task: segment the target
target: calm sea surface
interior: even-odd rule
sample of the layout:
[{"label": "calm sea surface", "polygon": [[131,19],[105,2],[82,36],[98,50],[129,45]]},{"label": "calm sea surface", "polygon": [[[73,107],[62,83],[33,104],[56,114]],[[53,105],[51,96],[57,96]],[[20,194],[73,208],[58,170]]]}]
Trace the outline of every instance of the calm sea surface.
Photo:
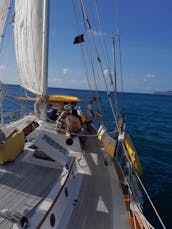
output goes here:
[{"label": "calm sea surface", "polygon": [[[119,94],[119,101],[122,112],[125,112],[127,124],[126,128],[134,143],[143,167],[144,174],[141,178],[157,209],[163,221],[167,228],[172,228],[172,161],[172,96],[153,95],[143,94],[126,93],[124,94]],[[79,90],[63,89],[49,88],[48,90],[49,94],[67,94],[77,96],[88,101],[91,95],[89,91]],[[107,127],[109,131],[113,130],[114,124],[110,107],[107,100],[106,93],[102,91],[100,94],[104,112]],[[9,97],[4,100],[4,111],[20,110],[20,103],[12,103],[12,98]],[[8,95],[22,96],[23,92],[20,90],[19,86],[9,85],[6,90]],[[154,222],[154,218],[148,204],[144,204],[144,210],[146,215]],[[33,102],[25,102],[24,104],[28,111],[33,109]],[[84,103],[79,105],[86,111],[86,106]]]}]

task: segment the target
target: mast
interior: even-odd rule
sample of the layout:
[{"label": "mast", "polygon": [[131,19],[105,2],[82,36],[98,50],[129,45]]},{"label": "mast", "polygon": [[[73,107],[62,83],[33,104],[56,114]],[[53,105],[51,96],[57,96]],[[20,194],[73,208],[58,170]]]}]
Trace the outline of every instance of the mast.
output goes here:
[{"label": "mast", "polygon": [[42,101],[40,101],[43,105],[43,107],[40,107],[40,115],[43,120],[46,120],[46,109],[47,111],[46,103],[46,99],[48,83],[48,49],[49,31],[49,0],[44,0],[43,5],[43,26],[42,43],[42,70],[41,74],[42,74],[43,83],[42,88],[43,86],[43,91],[42,95],[40,99]]},{"label": "mast", "polygon": [[113,59],[114,75],[114,95],[115,105],[115,109],[117,120],[118,122],[119,116],[120,118],[118,103],[117,88],[117,81],[116,66],[116,61],[115,54],[116,56],[115,51],[115,37],[113,33],[112,38],[112,49]]},{"label": "mast", "polygon": [[42,76],[44,80],[43,83],[43,92],[42,96],[43,100],[45,98],[47,93],[48,79],[48,49],[49,31],[49,0],[44,0],[43,9],[43,36],[42,53]]},{"label": "mast", "polygon": [[0,82],[0,123],[2,126],[3,122],[3,85],[1,81]]}]

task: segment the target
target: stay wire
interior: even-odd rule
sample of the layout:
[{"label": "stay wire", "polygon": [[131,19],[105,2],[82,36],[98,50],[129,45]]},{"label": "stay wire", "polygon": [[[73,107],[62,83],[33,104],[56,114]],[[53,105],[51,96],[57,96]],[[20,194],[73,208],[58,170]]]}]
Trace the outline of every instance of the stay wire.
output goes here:
[{"label": "stay wire", "polygon": [[1,39],[0,50],[0,54],[1,52],[3,43],[3,39],[6,33],[7,27],[6,25],[9,20],[10,16],[10,11],[12,7],[13,3],[14,0],[10,0],[10,2],[9,7],[5,10],[9,11],[7,13],[6,21],[5,19],[4,23],[3,27],[4,25],[4,30],[2,36],[1,34],[2,41]]},{"label": "stay wire", "polygon": [[104,81],[107,93],[107,95],[110,105],[113,115],[116,125],[117,128],[120,132],[120,129],[119,129],[117,120],[116,116],[112,102],[110,95],[110,91],[109,91],[105,75],[103,69],[103,68],[100,57],[99,56],[98,50],[96,44],[92,28],[91,29],[91,25],[87,17],[86,11],[85,10],[84,1],[82,0],[80,0],[83,13],[84,18],[87,23],[88,29],[90,31],[92,39],[96,54],[97,58],[97,60],[99,64],[101,71]]},{"label": "stay wire", "polygon": [[[104,123],[103,116],[102,107],[100,102],[100,98],[99,100],[100,96],[99,95],[97,83],[95,74],[95,70],[93,62],[93,57],[91,53],[91,49],[89,45],[88,45],[86,45],[86,53],[88,57],[89,61],[90,60],[89,64],[92,70],[92,73],[95,87],[97,100],[98,104],[99,110],[102,116],[101,117],[101,123]],[[87,27],[84,19],[84,25],[85,34],[87,34]],[[83,59],[85,60],[83,53],[82,51]],[[88,38],[88,44],[89,44],[89,36]],[[89,83],[89,79],[87,78],[88,79],[88,83]],[[83,10],[82,13],[83,15]],[[84,18],[84,16],[82,17]],[[85,65],[86,67],[86,64]],[[91,90],[91,87],[90,88]]]},{"label": "stay wire", "polygon": [[[115,82],[113,82],[112,74],[112,70],[111,70],[109,58],[108,53],[107,47],[104,34],[103,29],[102,23],[101,22],[100,15],[98,7],[97,0],[94,0],[96,10],[96,14],[98,19],[99,26],[101,33],[102,40],[103,46],[104,55],[105,57],[108,68],[108,74],[110,79],[110,83],[111,82],[114,94],[115,107],[116,113],[116,117],[117,121],[119,116],[121,115],[119,113],[118,100],[116,93],[117,94],[116,80],[114,79]],[[114,74],[116,74],[116,69],[114,69]]]},{"label": "stay wire", "polygon": [[[124,101],[124,90],[123,77],[122,62],[122,56],[121,45],[121,41],[120,37],[121,35],[120,30],[119,15],[119,2],[118,0],[114,0],[114,15],[116,19],[116,28],[118,29],[114,30],[118,32],[116,32],[116,36],[118,39],[119,55],[120,74],[121,87],[122,97],[122,101]],[[123,108],[124,110],[124,107]]]},{"label": "stay wire", "polygon": [[167,229],[166,228],[163,222],[162,221],[162,220],[155,207],[148,193],[141,180],[137,173],[135,172],[137,178],[141,186],[144,191],[144,192],[146,195],[146,196],[148,199],[157,217],[159,221],[160,222],[163,229]]},{"label": "stay wire", "polygon": [[[93,57],[91,53],[91,50],[90,45],[88,45],[87,52],[88,57],[90,57],[89,60],[90,58],[90,63],[92,71],[93,78],[96,92],[96,98],[97,98],[96,100],[98,104],[99,112],[100,112],[102,116],[101,117],[101,123],[104,124],[103,113],[102,104],[101,106],[99,91],[98,92],[98,87],[96,78],[95,67],[93,63]],[[86,22],[85,24],[84,22],[85,28],[85,32],[87,29]],[[91,13],[92,8],[90,4],[89,3],[90,11]],[[85,20],[84,21],[85,23]],[[89,43],[89,40],[88,41]]]},{"label": "stay wire", "polygon": [[[139,176],[135,170],[134,168],[133,171],[138,181],[142,188],[142,189],[144,192],[155,213],[163,229],[166,229],[165,225],[163,224],[162,220],[155,207],[148,193],[141,180]],[[126,158],[129,163],[129,164],[133,164],[132,163],[130,159],[124,143],[123,141],[122,143],[121,143],[124,154]]]},{"label": "stay wire", "polygon": [[[80,43],[81,54],[83,63],[85,68],[85,72],[87,80],[88,87],[90,91],[91,94],[92,89],[91,91],[91,86],[88,74],[87,66],[86,61],[84,55],[83,49],[81,44]],[[74,0],[72,0],[72,3],[74,12],[74,16],[77,29],[77,33],[79,33],[79,25],[78,21],[79,21],[78,19],[77,12]]]}]

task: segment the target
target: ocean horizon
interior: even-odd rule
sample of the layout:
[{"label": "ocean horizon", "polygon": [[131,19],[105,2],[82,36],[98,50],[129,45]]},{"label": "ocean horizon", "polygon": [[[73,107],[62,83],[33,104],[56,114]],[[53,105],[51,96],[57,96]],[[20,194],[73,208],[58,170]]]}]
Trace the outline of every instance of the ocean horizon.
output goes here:
[{"label": "ocean horizon", "polygon": [[[123,92],[119,91],[116,93],[122,94],[120,93],[138,94],[147,94],[160,95],[171,96],[171,94],[163,94],[164,93],[172,92],[172,90],[167,90],[165,91],[152,91],[148,92],[147,90],[147,92],[141,91],[125,91]],[[88,89],[83,89],[85,88],[80,89],[76,88],[63,88],[59,87],[61,88],[50,86],[48,86],[49,90],[50,88],[55,89],[70,90],[76,90],[91,91]],[[18,84],[10,84],[7,83],[3,85],[10,86],[21,86]],[[105,88],[104,90],[99,90],[99,92],[106,92]],[[109,91],[112,93],[113,93],[113,91]],[[158,94],[158,93],[162,93],[162,94]],[[94,91],[96,90],[91,90]]]}]

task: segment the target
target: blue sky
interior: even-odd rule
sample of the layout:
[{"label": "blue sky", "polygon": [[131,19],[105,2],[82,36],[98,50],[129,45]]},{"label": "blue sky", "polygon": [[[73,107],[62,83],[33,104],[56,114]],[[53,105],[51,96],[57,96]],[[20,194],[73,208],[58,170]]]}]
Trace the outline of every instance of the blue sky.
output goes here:
[{"label": "blue sky", "polygon": [[[117,32],[117,24],[119,24],[121,39],[124,91],[131,92],[135,92],[148,93],[158,91],[172,90],[172,4],[172,0],[120,0],[118,4],[119,5],[118,18],[115,14],[115,1],[109,0],[97,0],[99,7],[103,29],[103,32],[108,43],[108,49],[111,59],[111,38],[112,32]],[[80,46],[72,44],[74,38],[77,33],[76,25],[73,18],[72,3],[68,0],[51,0],[50,30],[49,61],[49,86],[67,88],[79,88],[87,89],[84,68],[80,52]],[[6,83],[18,84],[19,79],[15,64],[15,56],[13,50],[13,45],[10,41],[12,36],[12,29],[8,28],[6,32],[6,39],[3,43],[2,52],[0,55],[0,80]],[[96,35],[96,39],[100,39],[100,30],[96,25],[93,29]],[[105,89],[102,78],[98,78],[98,85],[99,89]],[[90,7],[90,19],[95,19],[91,15],[92,13]],[[94,0],[86,0],[92,5]],[[83,47],[87,44],[82,43]],[[103,70],[106,71],[105,65]],[[84,31],[78,30],[82,33]],[[9,49],[11,43],[11,49]]]},{"label": "blue sky", "polygon": [[121,30],[123,46],[123,52],[124,74],[126,85],[126,90],[132,90],[132,88],[136,91],[144,92],[145,91],[168,90],[172,90],[172,28],[172,0],[151,0],[149,1],[121,1],[120,13],[123,17],[120,17],[121,23]]}]

